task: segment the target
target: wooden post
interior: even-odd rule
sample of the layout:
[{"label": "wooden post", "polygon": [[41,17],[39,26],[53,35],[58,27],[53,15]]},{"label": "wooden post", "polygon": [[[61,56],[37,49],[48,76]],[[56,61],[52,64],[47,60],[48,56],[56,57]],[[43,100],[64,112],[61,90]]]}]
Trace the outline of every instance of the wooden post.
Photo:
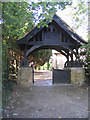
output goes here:
[{"label": "wooden post", "polygon": [[73,68],[73,52],[71,52],[71,65]]},{"label": "wooden post", "polygon": [[69,63],[69,50],[67,53],[67,67]]},{"label": "wooden post", "polygon": [[79,58],[78,52],[78,48],[76,48],[76,58],[77,62]]}]

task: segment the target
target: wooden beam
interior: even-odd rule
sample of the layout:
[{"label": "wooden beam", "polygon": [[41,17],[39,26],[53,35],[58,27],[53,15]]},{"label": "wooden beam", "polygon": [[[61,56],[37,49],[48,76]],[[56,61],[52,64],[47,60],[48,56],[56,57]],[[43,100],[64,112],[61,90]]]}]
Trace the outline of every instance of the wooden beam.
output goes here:
[{"label": "wooden beam", "polygon": [[43,45],[36,45],[32,47],[28,50],[27,49],[26,56],[27,58],[29,54],[29,53],[42,46]]}]

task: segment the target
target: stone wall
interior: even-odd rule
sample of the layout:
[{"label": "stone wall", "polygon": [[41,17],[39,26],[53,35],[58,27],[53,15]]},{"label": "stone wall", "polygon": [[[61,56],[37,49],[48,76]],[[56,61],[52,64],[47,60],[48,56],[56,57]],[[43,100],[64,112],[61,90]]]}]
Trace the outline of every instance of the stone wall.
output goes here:
[{"label": "stone wall", "polygon": [[27,87],[31,87],[29,86],[33,85],[33,69],[30,67],[23,67],[19,68],[18,73],[18,77],[17,82],[20,86]]},{"label": "stone wall", "polygon": [[[20,69],[19,67],[18,74],[18,80],[17,81],[19,85],[25,87],[29,87],[33,85],[33,69],[30,67],[21,67]],[[79,86],[83,85],[86,78],[85,77],[85,72],[84,68],[78,67],[73,67],[69,68],[64,68],[67,69],[71,70],[71,84]]]},{"label": "stone wall", "polygon": [[85,72],[84,68],[80,67],[73,67],[69,68],[66,68],[71,70],[71,84],[75,85],[80,86],[84,85],[84,82],[86,78],[85,77]]}]

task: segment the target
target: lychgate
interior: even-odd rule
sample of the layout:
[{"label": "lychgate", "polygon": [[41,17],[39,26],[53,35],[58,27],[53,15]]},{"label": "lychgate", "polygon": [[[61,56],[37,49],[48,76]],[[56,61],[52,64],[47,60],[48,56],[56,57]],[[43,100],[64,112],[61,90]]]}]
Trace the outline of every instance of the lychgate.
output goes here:
[{"label": "lychgate", "polygon": [[[28,34],[21,39],[16,41],[22,51],[24,51],[24,57],[22,61],[21,62],[21,68],[23,68],[28,67],[29,63],[28,61],[28,57],[34,50],[43,49],[54,49],[61,53],[63,55],[67,58],[67,60],[65,64],[65,69],[69,69],[71,71],[70,75],[71,81],[72,83],[77,83],[82,84],[82,83],[80,80],[80,82],[76,79],[78,78],[80,77],[84,82],[84,75],[83,78],[81,78],[82,74],[83,74],[84,70],[80,70],[84,68],[82,68],[82,64],[79,58],[79,51],[80,46],[85,45],[86,43],[76,32],[59,17],[55,14],[53,18],[52,22],[47,22],[48,26],[49,27],[45,27],[47,26],[39,28],[37,26],[32,29]],[[76,78],[75,76],[73,79],[72,75],[73,77],[75,72],[76,76],[78,75],[78,77]],[[75,56],[75,60],[74,61],[73,56]],[[77,73],[76,69],[79,69]],[[74,73],[72,72],[73,70],[74,72]],[[76,80],[76,82],[74,81]],[[33,77],[32,78],[33,80]]]}]

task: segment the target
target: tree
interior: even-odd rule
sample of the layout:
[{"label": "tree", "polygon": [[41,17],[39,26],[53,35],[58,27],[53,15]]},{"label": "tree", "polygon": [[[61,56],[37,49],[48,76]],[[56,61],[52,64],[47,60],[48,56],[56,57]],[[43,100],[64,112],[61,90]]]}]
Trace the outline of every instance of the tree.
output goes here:
[{"label": "tree", "polygon": [[74,29],[77,33],[85,39],[87,39],[86,36],[87,38],[88,30],[88,7],[89,9],[87,0],[73,0],[72,3],[72,5],[71,6],[67,6],[66,9],[62,10],[64,11],[59,10],[57,13],[57,14],[60,13],[61,17]]},{"label": "tree", "polygon": [[[30,55],[28,59],[29,59],[29,62],[33,62],[34,63],[34,67],[36,67],[36,66],[43,66],[50,59],[50,57],[52,55],[52,51],[50,49],[48,50],[47,48],[45,51],[44,49],[33,52],[32,55]],[[38,53],[38,54],[37,54]],[[30,59],[29,59],[30,58]]]},{"label": "tree", "polygon": [[76,5],[74,5],[75,3],[73,4],[72,4],[71,8],[72,6],[72,11],[74,12],[71,13],[72,17],[72,22],[74,23],[73,26],[74,29],[77,29],[82,25],[83,28],[85,26],[87,29],[86,24],[87,26],[87,22],[88,18],[87,20],[88,14],[88,5],[86,1],[84,0],[77,0],[76,2]]},{"label": "tree", "polygon": [[[89,65],[90,59],[90,35],[89,37],[90,32],[88,35],[87,33],[88,33],[87,29],[88,31],[88,11],[89,7],[88,9],[89,6],[87,2],[83,0],[77,0],[77,2],[76,6],[72,6],[73,13],[72,14],[72,21],[74,24],[73,23],[73,28],[77,30],[80,28],[84,29],[83,30],[82,32],[83,36],[85,39],[88,38],[88,43],[84,46],[81,47],[81,49],[82,49],[80,54],[83,56],[84,56],[82,60],[85,70],[86,77],[87,77],[89,81],[88,80],[89,84],[90,84],[89,80],[90,82],[90,63]],[[86,32],[86,35],[85,33]]]},{"label": "tree", "polygon": [[4,49],[2,49],[3,55],[2,53],[3,71],[3,82],[5,82],[9,80],[9,74],[12,73],[13,64],[12,62],[10,64],[10,61],[12,61],[12,58],[14,59],[14,57],[11,53],[10,55],[10,50],[14,51],[15,52],[20,54],[21,56],[21,53],[19,49],[18,51],[18,46],[16,44],[16,40],[22,37],[25,33],[31,29],[34,25],[32,18],[33,18],[33,13],[31,12],[27,12],[28,4],[29,3],[19,3],[17,2],[13,3],[9,3],[6,2],[2,3],[2,39],[3,41],[2,46],[3,44],[2,48]]}]

